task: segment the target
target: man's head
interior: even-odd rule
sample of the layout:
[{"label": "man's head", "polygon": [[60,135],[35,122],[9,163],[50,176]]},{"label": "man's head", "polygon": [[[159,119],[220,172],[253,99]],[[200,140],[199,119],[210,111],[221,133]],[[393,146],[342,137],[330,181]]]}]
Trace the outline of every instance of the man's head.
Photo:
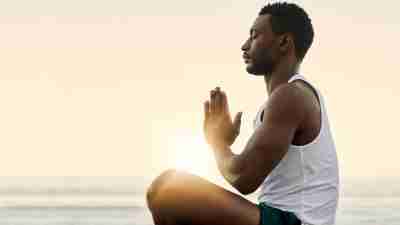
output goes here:
[{"label": "man's head", "polygon": [[313,42],[314,33],[311,21],[305,11],[294,3],[278,2],[269,4],[262,8],[251,29],[249,38],[242,47],[244,54],[243,56],[247,65],[247,71],[252,74],[259,75],[263,75],[271,73],[280,61],[291,54],[295,56],[297,62],[301,62]]}]

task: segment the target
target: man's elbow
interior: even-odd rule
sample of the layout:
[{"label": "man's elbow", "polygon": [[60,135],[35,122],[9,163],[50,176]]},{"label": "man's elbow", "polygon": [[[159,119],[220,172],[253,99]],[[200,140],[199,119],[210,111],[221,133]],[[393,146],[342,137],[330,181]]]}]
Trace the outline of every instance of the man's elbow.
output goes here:
[{"label": "man's elbow", "polygon": [[251,183],[247,182],[240,182],[240,179],[238,179],[238,181],[233,184],[234,188],[240,192],[241,194],[246,195],[250,194],[257,190],[258,186],[256,185],[252,185]]},{"label": "man's elbow", "polygon": [[248,195],[254,192],[256,189],[250,188],[241,188],[239,189],[240,188],[236,189],[243,195]]}]

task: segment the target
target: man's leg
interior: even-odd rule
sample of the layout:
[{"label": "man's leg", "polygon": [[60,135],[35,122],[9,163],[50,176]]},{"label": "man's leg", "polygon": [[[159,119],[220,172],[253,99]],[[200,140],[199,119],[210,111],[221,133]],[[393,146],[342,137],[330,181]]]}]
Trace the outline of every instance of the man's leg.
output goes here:
[{"label": "man's leg", "polygon": [[156,225],[259,225],[260,217],[259,210],[255,204],[236,194],[222,188],[197,176],[186,173],[173,170],[168,170],[155,179],[148,190],[147,195],[147,200],[148,206],[153,216],[154,221]]}]

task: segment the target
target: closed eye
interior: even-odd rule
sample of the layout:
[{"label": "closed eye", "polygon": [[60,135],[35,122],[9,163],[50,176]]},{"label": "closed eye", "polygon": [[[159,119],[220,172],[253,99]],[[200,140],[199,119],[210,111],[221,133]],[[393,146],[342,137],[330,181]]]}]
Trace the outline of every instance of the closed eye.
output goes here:
[{"label": "closed eye", "polygon": [[256,39],[258,35],[252,34],[254,35],[250,35],[249,40],[252,41]]},{"label": "closed eye", "polygon": [[250,40],[255,40],[253,39],[257,38],[258,35],[255,29],[252,29],[250,32]]}]

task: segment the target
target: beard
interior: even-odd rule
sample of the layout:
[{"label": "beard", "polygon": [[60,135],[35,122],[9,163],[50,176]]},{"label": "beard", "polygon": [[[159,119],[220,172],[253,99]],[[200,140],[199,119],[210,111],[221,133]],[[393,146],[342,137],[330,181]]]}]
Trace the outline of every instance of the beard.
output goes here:
[{"label": "beard", "polygon": [[258,76],[263,76],[267,74],[270,74],[273,70],[274,66],[273,65],[270,61],[266,62],[263,62],[259,63],[255,62],[249,63],[246,68],[246,71],[250,74],[252,74]]},{"label": "beard", "polygon": [[246,70],[249,74],[252,74],[258,76],[263,76],[269,74],[274,70],[275,64],[271,56],[270,52],[266,49],[261,49],[255,56],[250,58],[252,59],[250,61],[247,65]]}]

